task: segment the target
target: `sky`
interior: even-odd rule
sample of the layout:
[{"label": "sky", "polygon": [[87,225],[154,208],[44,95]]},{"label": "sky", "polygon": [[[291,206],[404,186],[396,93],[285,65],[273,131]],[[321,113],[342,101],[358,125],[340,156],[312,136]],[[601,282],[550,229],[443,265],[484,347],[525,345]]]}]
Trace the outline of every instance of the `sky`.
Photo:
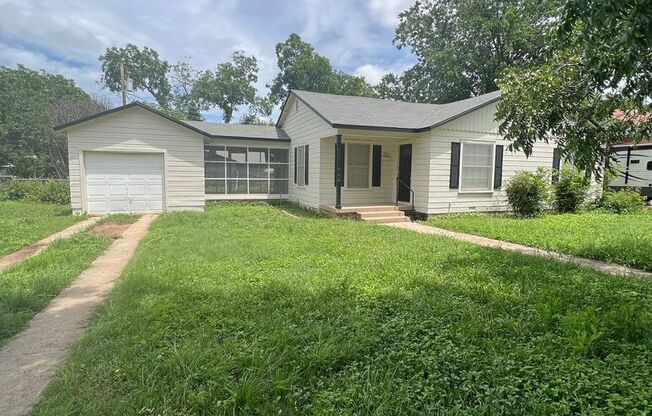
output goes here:
[{"label": "sky", "polygon": [[[89,94],[109,98],[115,105],[119,105],[119,96],[104,89],[99,83],[101,70],[98,58],[107,47],[129,44],[152,47],[171,64],[185,59],[196,69],[214,69],[217,64],[229,60],[234,50],[242,50],[258,59],[259,80],[256,86],[260,95],[266,95],[266,86],[277,73],[275,46],[294,32],[313,45],[318,53],[329,58],[334,67],[348,73],[364,76],[373,85],[387,72],[402,72],[414,63],[415,59],[407,50],[398,50],[392,43],[398,13],[409,7],[414,0],[245,0],[158,0],[92,0],[0,0],[0,65],[14,67],[19,63],[33,69],[41,69],[71,78]],[[222,118],[218,109],[205,114],[207,119],[217,121]],[[136,92],[134,99],[148,100],[146,93]]]}]

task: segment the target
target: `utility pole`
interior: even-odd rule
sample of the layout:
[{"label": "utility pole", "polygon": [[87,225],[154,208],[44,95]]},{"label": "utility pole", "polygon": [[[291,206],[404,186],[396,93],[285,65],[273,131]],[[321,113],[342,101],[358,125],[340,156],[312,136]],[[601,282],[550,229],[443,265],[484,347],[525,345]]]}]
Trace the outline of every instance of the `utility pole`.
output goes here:
[{"label": "utility pole", "polygon": [[126,83],[124,67],[124,63],[122,61],[120,64],[120,81],[122,97],[122,104],[125,105],[127,104],[126,88]]}]

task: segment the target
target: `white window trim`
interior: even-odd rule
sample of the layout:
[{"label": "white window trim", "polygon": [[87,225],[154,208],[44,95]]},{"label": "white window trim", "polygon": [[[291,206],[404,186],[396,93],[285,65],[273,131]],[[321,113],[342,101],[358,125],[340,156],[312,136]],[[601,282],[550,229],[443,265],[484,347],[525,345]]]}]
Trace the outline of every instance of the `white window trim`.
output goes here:
[{"label": "white window trim", "polygon": [[[368,191],[373,190],[372,183],[373,159],[373,142],[367,141],[356,141],[347,141],[344,143],[345,147],[344,176],[344,183],[343,190]],[[369,146],[369,161],[368,178],[368,182],[367,187],[354,187],[352,188],[348,186],[348,168],[347,155],[350,155],[349,144],[363,144]]]},{"label": "white window trim", "polygon": [[[461,140],[460,152],[459,175],[459,188],[458,193],[467,194],[486,194],[495,192],[493,186],[495,178],[495,164],[496,142],[494,141],[466,140]],[[464,190],[463,185],[463,160],[465,143],[491,146],[492,149],[491,154],[491,160],[489,189],[485,190]]]},{"label": "white window trim", "polygon": [[[296,152],[297,157],[296,166],[297,171],[296,174],[297,181],[294,185],[298,188],[302,189],[306,189],[305,180],[305,152],[306,144],[300,145],[296,147],[297,151]],[[299,161],[303,156],[303,172],[304,173],[300,174],[301,171],[299,166]],[[300,181],[304,183],[302,185]]]}]

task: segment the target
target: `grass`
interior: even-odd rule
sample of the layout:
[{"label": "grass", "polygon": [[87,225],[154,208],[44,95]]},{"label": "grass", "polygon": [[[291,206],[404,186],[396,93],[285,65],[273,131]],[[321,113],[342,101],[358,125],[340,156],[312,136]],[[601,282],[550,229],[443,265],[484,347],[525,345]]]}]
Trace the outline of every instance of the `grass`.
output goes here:
[{"label": "grass", "polygon": [[554,251],[607,261],[645,270],[652,271],[652,210],[645,210],[635,214],[613,214],[594,211],[577,214],[547,214],[536,218],[524,219],[509,215],[471,214],[437,216],[428,220],[427,224],[451,230],[480,235],[501,240],[533,246]]},{"label": "grass", "polygon": [[404,414],[548,414],[593,413],[648,414],[652,411],[652,282],[644,280],[618,278],[564,263],[484,248],[447,239],[388,227],[305,215],[297,220],[270,206],[212,205],[205,213],[165,213],[155,221],[120,280],[34,411],[35,415],[124,415],[224,415],[319,414],[355,415]]},{"label": "grass", "polygon": [[110,239],[104,236],[94,236],[88,233],[81,233],[66,239],[56,241],[40,254],[0,274],[0,347],[11,337],[24,329],[33,316],[45,307],[62,289],[66,287],[108,246]]},{"label": "grass", "polygon": [[0,201],[0,256],[11,253],[51,234],[66,228],[83,219],[83,216],[73,216],[69,205],[44,204],[32,202],[16,201]]}]

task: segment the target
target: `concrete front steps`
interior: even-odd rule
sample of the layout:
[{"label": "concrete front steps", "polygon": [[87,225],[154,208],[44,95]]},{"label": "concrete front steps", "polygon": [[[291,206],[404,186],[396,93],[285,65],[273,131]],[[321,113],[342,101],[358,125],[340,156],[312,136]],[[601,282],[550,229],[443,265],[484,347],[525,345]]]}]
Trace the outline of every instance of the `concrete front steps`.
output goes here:
[{"label": "concrete front steps", "polygon": [[394,206],[379,206],[377,207],[364,207],[356,208],[356,218],[365,222],[381,224],[388,223],[410,222],[410,220],[403,211],[399,210],[399,208]]}]

